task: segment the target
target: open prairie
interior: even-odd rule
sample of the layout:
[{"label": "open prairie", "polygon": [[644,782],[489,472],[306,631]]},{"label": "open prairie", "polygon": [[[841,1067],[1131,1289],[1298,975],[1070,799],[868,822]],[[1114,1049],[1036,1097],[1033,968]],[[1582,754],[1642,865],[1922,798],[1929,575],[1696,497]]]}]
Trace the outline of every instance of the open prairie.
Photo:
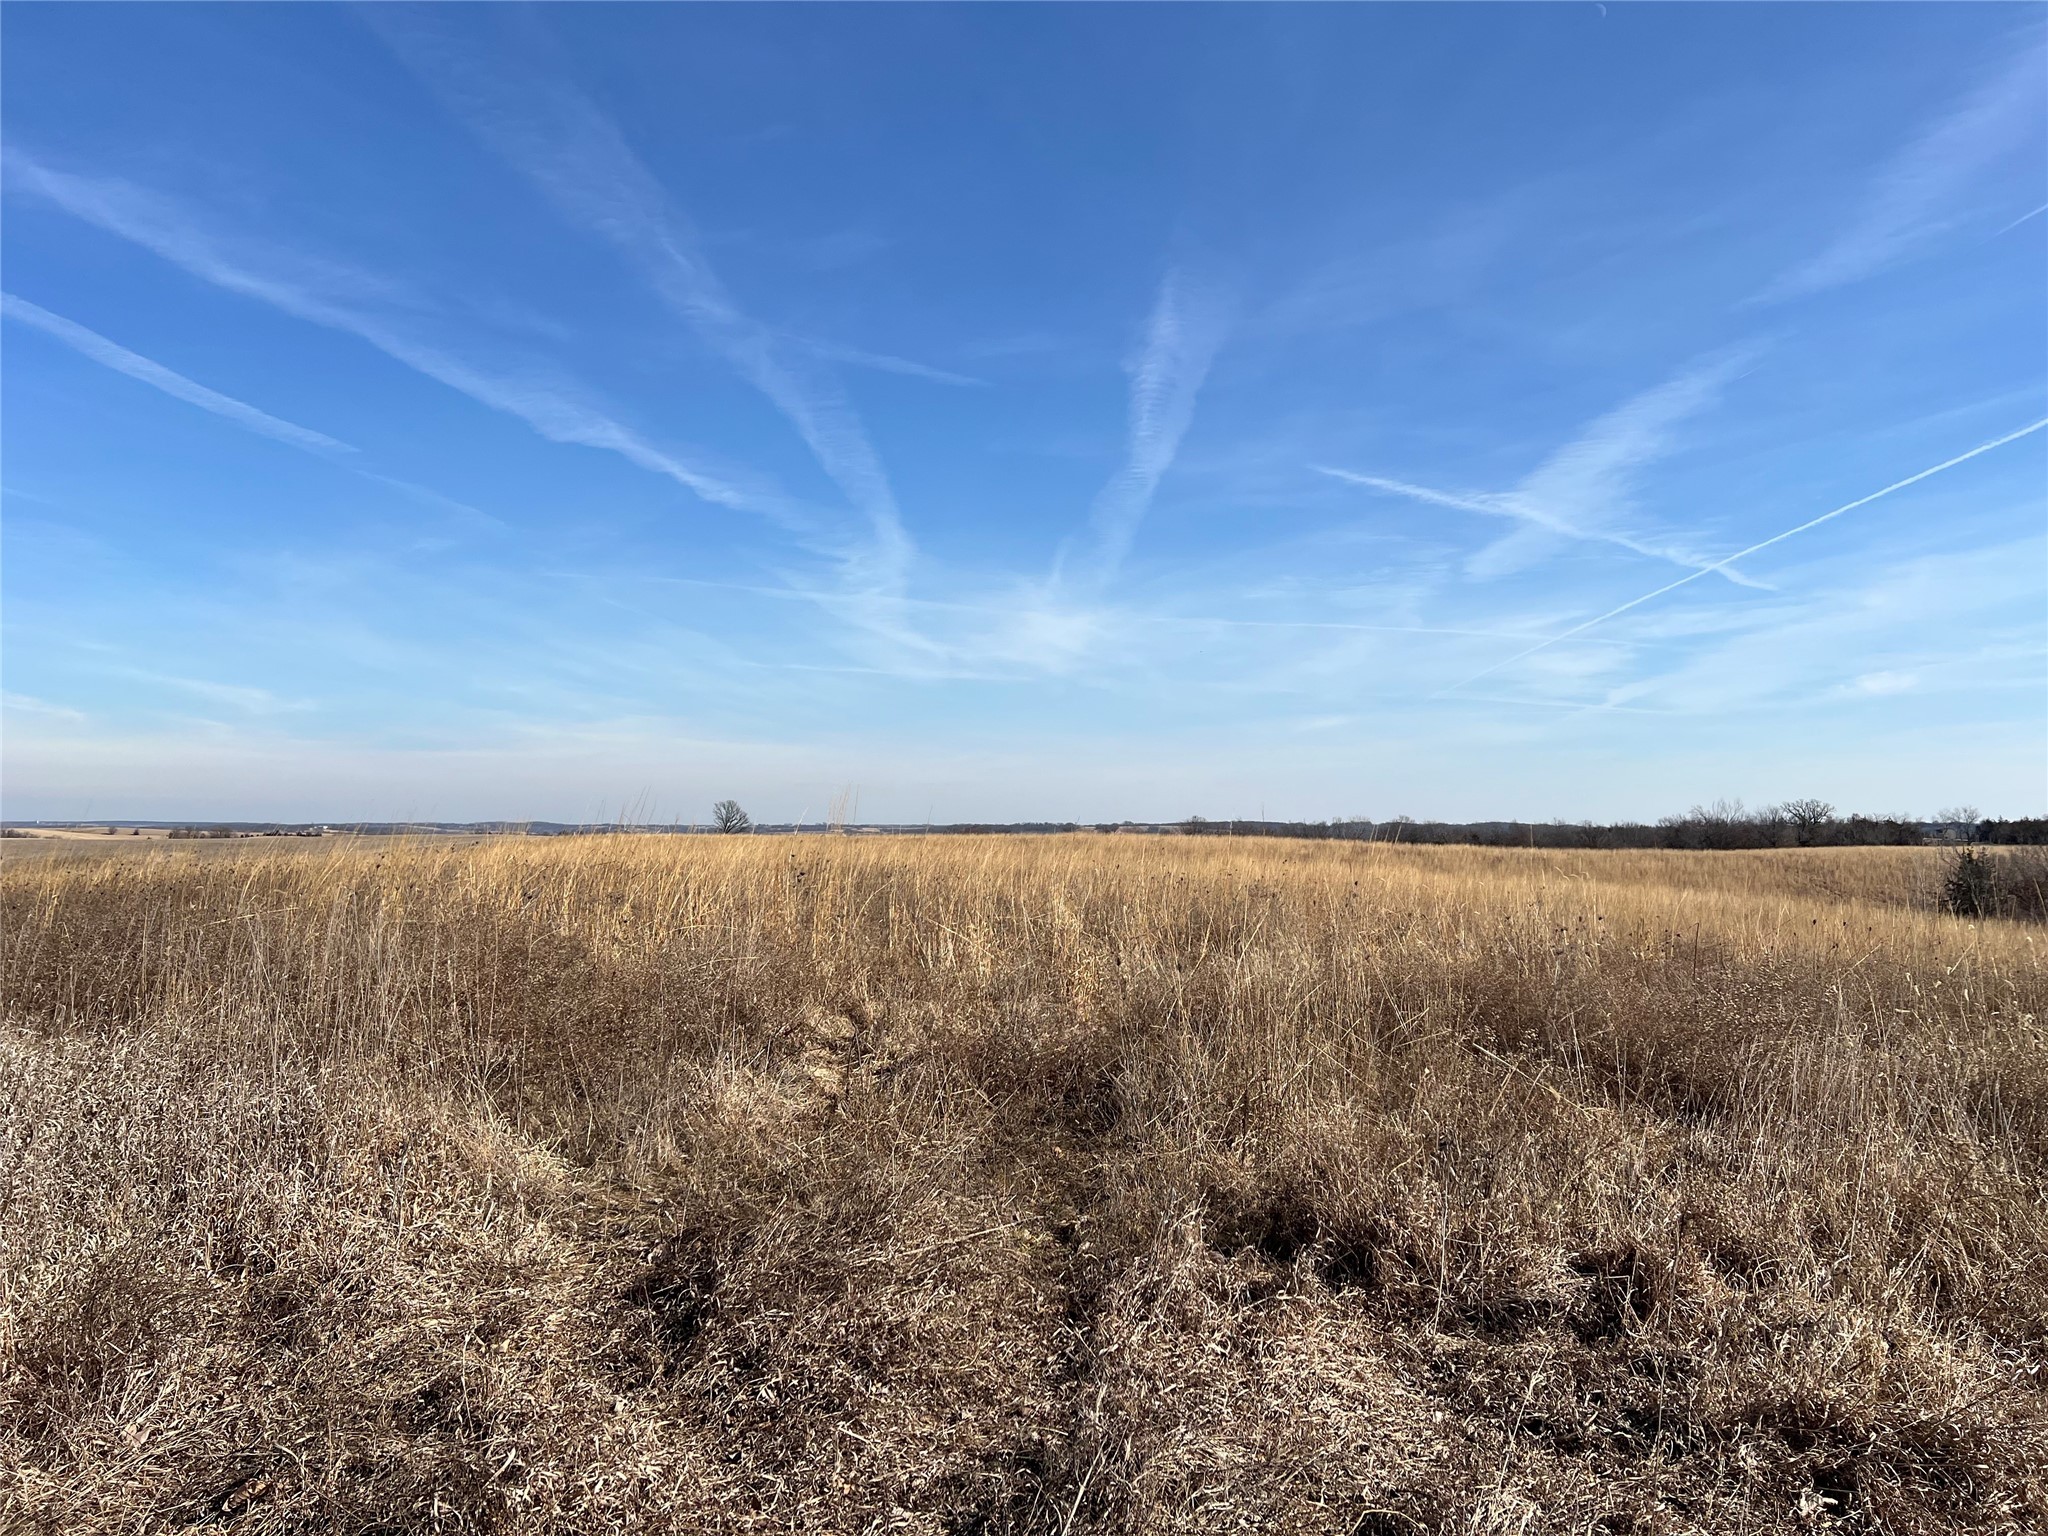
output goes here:
[{"label": "open prairie", "polygon": [[2021,1532],[2048,1524],[2048,984],[2039,929],[1936,912],[1941,854],[1901,848],[1744,854],[1575,853],[1083,835],[1039,838],[626,837],[95,848],[1,860],[0,1519],[11,1530],[1081,1532]]}]

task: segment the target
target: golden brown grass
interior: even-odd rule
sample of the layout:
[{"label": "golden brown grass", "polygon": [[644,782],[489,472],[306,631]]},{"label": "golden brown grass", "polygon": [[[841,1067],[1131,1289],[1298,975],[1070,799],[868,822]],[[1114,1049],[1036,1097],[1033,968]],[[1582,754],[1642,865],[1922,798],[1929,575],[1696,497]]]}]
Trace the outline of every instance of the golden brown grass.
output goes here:
[{"label": "golden brown grass", "polygon": [[2048,1523],[2048,984],[2035,931],[1930,912],[1939,856],[1898,849],[1760,854],[1580,853],[1080,836],[1038,839],[618,838],[46,855],[1,863],[0,1520],[33,1530],[1075,1532],[2020,1532]]}]

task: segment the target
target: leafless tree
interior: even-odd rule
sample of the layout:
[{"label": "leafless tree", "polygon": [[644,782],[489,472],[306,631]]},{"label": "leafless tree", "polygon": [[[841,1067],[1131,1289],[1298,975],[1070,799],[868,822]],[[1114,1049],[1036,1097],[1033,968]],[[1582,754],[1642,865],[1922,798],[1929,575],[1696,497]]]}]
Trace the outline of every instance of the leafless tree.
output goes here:
[{"label": "leafless tree", "polygon": [[751,831],[753,825],[750,817],[736,800],[726,799],[718,802],[712,809],[712,823],[715,830],[721,833],[746,833]]},{"label": "leafless tree", "polygon": [[1819,799],[1807,798],[1788,801],[1778,809],[1792,825],[1797,843],[1801,846],[1811,846],[1817,842],[1822,828],[1835,820],[1836,812],[1832,805]]}]

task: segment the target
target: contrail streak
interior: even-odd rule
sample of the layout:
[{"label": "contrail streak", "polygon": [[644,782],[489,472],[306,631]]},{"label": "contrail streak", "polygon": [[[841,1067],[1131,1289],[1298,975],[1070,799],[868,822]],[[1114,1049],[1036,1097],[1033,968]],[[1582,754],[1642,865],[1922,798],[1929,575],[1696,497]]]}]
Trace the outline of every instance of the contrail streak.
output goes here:
[{"label": "contrail streak", "polygon": [[0,293],[0,314],[41,331],[93,361],[149,385],[169,395],[231,421],[249,431],[319,454],[353,454],[356,449],[327,435],[277,417],[200,384],[126,348],[89,329],[10,293]]},{"label": "contrail streak", "polygon": [[1995,232],[1993,238],[2002,235],[2039,216],[2048,212],[2048,203],[2044,203],[2008,223]]},{"label": "contrail streak", "polygon": [[2048,428],[2048,418],[2043,418],[1779,533],[1544,640],[1433,694],[1432,698],[1464,688],[1489,675],[1727,566],[1805,531],[2019,439]]}]

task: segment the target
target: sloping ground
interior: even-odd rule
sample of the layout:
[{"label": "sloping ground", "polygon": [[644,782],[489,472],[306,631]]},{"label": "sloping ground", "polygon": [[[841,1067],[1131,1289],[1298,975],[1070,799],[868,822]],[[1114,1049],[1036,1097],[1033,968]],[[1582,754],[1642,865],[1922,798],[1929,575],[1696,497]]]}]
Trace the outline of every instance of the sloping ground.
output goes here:
[{"label": "sloping ground", "polygon": [[1078,836],[1027,840],[595,839],[36,860],[0,869],[0,1526],[21,1530],[1081,1532],[2023,1532],[2048,1524],[2048,987],[2034,936],[1897,906],[1904,869],[1852,849],[1781,877],[1743,855],[1542,854]]}]

